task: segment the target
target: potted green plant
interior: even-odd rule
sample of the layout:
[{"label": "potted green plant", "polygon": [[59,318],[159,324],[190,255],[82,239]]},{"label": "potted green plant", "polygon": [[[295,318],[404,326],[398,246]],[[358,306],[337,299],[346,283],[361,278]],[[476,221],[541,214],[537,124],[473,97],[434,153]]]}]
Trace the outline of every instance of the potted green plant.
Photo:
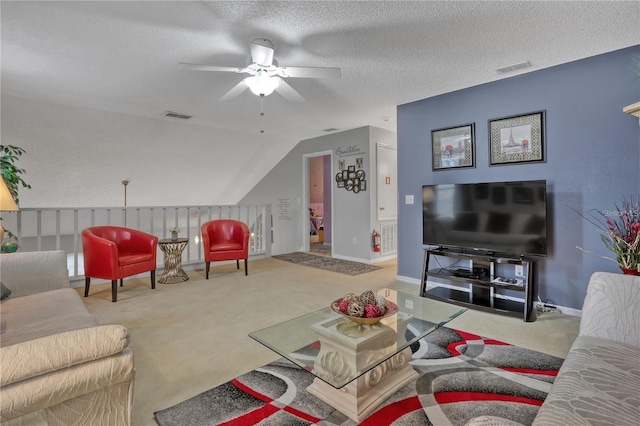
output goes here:
[{"label": "potted green plant", "polygon": [[[26,151],[19,147],[12,145],[0,145],[0,173],[16,204],[19,204],[19,188],[32,188],[29,184],[25,182],[22,176],[27,172],[23,169],[18,167],[15,163]],[[7,230],[7,235],[11,238],[15,240],[15,236],[11,231]],[[13,244],[14,245],[17,250],[17,244]],[[5,236],[0,236],[2,238]]]},{"label": "potted green plant", "polygon": [[177,227],[174,227],[169,230],[170,234],[171,232],[171,237],[173,240],[177,240],[178,239],[178,235],[180,231],[181,230]]}]

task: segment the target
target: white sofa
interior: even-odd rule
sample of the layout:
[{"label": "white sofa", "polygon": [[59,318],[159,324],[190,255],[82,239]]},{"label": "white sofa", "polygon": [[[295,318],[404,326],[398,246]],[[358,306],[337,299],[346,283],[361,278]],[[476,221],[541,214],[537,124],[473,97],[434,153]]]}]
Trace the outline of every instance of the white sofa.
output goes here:
[{"label": "white sofa", "polygon": [[[583,306],[579,332],[557,376],[547,397],[538,412],[533,422],[535,426],[622,425],[639,425],[640,418],[640,277],[600,272],[596,272],[591,276]],[[491,416],[481,416],[471,420],[466,426],[523,426],[519,423]]]},{"label": "white sofa", "polygon": [[132,401],[135,370],[132,351],[128,347],[128,330],[120,325],[100,325],[95,317],[89,313],[77,291],[69,287],[65,251],[43,251],[6,254],[0,255],[1,282],[11,290],[11,295],[0,306],[0,420],[3,426],[26,425],[130,425],[132,421]]},{"label": "white sofa", "polygon": [[577,425],[586,424],[637,425],[640,421],[640,277],[627,275],[597,272],[591,277],[583,307],[578,338],[574,342],[545,401],[534,420],[534,425]]}]

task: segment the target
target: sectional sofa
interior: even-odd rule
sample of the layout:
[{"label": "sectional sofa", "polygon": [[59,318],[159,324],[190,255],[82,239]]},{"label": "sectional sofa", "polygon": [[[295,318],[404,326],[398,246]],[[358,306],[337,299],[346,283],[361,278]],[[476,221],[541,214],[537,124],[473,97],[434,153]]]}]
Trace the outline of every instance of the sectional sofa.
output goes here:
[{"label": "sectional sofa", "polygon": [[130,425],[132,421],[132,403],[135,372],[133,354],[128,347],[129,337],[127,329],[120,325],[102,325],[89,313],[77,291],[70,287],[67,271],[65,251],[43,251],[6,254],[0,255],[1,281],[12,293],[0,306],[0,420],[3,426],[25,425]]},{"label": "sectional sofa", "polygon": [[[612,273],[596,272],[591,276],[583,306],[579,332],[545,400],[533,421],[533,426],[614,425],[640,425],[640,317],[640,277]],[[481,416],[471,420],[466,426],[523,426],[519,423],[492,416]]]}]

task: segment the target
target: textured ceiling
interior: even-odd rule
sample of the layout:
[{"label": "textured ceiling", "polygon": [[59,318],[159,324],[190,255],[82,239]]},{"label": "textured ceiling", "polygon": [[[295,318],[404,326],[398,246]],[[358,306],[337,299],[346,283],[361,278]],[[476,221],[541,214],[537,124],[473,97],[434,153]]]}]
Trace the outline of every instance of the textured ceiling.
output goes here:
[{"label": "textured ceiling", "polygon": [[[6,94],[167,120],[163,112],[172,111],[194,116],[187,122],[231,130],[252,151],[261,140],[292,147],[297,141],[325,134],[324,128],[342,130],[369,125],[395,130],[395,109],[397,105],[515,75],[497,73],[495,69],[529,60],[532,65],[528,72],[618,49],[640,44],[640,1],[572,2],[490,2],[314,1],[250,2],[238,1],[210,2],[152,1],[21,2],[1,1],[2,92]],[[277,92],[264,99],[264,117],[260,117],[261,100],[247,91],[229,103],[218,100],[244,76],[231,73],[185,71],[176,68],[178,61],[238,67],[246,65],[249,58],[248,43],[257,37],[271,39],[279,65],[333,67],[342,68],[341,80],[288,79],[289,83],[308,101],[302,104],[287,103]]]}]

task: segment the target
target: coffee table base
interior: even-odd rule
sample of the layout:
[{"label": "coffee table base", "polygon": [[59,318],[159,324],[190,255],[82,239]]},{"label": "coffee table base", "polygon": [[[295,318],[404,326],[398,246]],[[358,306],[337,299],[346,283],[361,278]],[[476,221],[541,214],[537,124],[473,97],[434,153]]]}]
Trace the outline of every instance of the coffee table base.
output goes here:
[{"label": "coffee table base", "polygon": [[356,422],[360,422],[374,411],[392,394],[407,384],[417,379],[419,375],[409,363],[411,356],[411,348],[406,348],[400,352],[357,379],[341,388],[337,389],[318,378],[314,379],[313,383],[306,388],[309,393],[340,411]]}]

